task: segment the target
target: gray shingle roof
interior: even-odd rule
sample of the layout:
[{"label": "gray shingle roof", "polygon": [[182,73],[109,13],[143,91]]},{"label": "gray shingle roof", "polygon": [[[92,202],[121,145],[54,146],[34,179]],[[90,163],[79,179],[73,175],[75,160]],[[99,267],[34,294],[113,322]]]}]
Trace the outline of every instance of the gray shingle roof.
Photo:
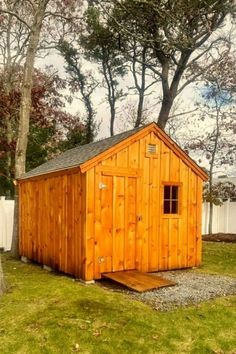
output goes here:
[{"label": "gray shingle roof", "polygon": [[117,135],[98,141],[88,144],[76,147],[72,149],[66,151],[57,157],[52,159],[30,171],[24,174],[20,179],[24,179],[56,171],[79,166],[80,165],[91,159],[115,145],[144,128],[145,127],[140,127],[135,129],[121,133]]}]

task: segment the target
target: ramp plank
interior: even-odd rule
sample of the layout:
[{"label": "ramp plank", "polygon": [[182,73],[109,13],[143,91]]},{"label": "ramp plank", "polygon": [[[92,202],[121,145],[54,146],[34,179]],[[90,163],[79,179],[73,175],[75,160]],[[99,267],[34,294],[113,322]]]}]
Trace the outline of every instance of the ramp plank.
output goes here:
[{"label": "ramp plank", "polygon": [[169,286],[173,286],[177,284],[176,283],[158,276],[156,276],[152,274],[143,273],[138,271],[121,271],[117,272],[107,273],[102,274],[102,277],[110,279],[123,285],[133,290],[140,292],[148,291],[149,290],[156,289]]}]

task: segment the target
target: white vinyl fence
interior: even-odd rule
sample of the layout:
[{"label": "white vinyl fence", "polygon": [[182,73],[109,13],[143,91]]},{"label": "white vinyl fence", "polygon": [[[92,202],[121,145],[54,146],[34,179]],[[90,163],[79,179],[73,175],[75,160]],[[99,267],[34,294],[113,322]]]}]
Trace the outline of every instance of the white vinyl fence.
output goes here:
[{"label": "white vinyl fence", "polygon": [[5,200],[5,197],[0,197],[0,249],[4,249],[4,251],[9,251],[11,248],[12,237],[13,227],[14,204],[14,200]]},{"label": "white vinyl fence", "polygon": [[[229,200],[225,202],[220,206],[213,206],[213,233],[236,233],[236,201],[234,202]],[[202,234],[207,234],[208,232],[209,211],[210,209],[209,203],[203,203],[202,216]]]}]

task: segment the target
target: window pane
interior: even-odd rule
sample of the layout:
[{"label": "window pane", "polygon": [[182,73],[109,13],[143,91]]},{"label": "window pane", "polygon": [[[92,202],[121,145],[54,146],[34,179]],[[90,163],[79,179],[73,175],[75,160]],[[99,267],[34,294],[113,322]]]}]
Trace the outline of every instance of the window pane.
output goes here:
[{"label": "window pane", "polygon": [[170,203],[172,202],[168,201],[164,201],[164,214],[170,214]]},{"label": "window pane", "polygon": [[171,187],[169,186],[164,186],[164,199],[170,199],[170,191]]},{"label": "window pane", "polygon": [[178,212],[178,201],[172,201],[172,214],[177,214]]},{"label": "window pane", "polygon": [[172,186],[172,199],[173,199],[177,200],[178,198],[178,186]]}]

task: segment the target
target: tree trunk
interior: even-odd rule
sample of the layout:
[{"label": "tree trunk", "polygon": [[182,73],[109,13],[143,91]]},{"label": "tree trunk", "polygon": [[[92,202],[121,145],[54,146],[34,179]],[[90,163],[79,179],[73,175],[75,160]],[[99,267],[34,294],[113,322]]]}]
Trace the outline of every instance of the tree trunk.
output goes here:
[{"label": "tree trunk", "polygon": [[189,59],[192,53],[192,49],[188,49],[182,51],[178,64],[177,68],[172,79],[171,83],[169,85],[169,67],[170,63],[168,58],[162,58],[162,81],[163,99],[162,104],[157,123],[164,131],[164,129],[169,118],[169,116],[174,100],[178,94],[178,90],[179,84]]},{"label": "tree trunk", "polygon": [[5,292],[7,288],[6,283],[5,281],[3,272],[1,258],[1,254],[0,257],[0,296]]},{"label": "tree trunk", "polygon": [[[5,78],[4,82],[6,94],[9,95],[11,91],[13,88],[13,83],[12,76],[13,72],[13,67],[11,55],[11,28],[12,24],[13,16],[9,16],[8,24],[7,28],[6,37],[6,50],[7,56],[6,63],[3,73],[5,70]],[[12,130],[11,117],[9,113],[6,116],[6,135],[8,148],[6,156],[6,175],[9,180],[11,179],[12,156],[10,146],[12,142]]]},{"label": "tree trunk", "polygon": [[139,127],[141,125],[142,121],[143,113],[144,97],[144,91],[140,91],[139,93],[139,97],[137,113],[137,118],[135,124],[135,128]]},{"label": "tree trunk", "polygon": [[89,96],[83,95],[84,96],[84,100],[87,111],[86,128],[86,143],[91,143],[94,139],[94,112],[93,107],[90,100],[90,94]]},{"label": "tree trunk", "polygon": [[[29,124],[30,115],[31,107],[31,99],[32,81],[34,69],[34,63],[38,45],[43,21],[48,0],[43,0],[45,1],[40,1],[39,5],[34,17],[33,23],[31,27],[31,31],[29,41],[24,68],[22,88],[21,91],[21,99],[18,134],[16,147],[15,158],[15,173],[16,179],[20,177],[25,172],[26,156],[26,152],[28,140]],[[18,257],[19,255],[19,246],[18,223],[18,217],[19,213],[18,209],[19,205],[18,200],[18,187],[16,187],[16,195],[14,215],[14,227],[12,245],[12,249],[11,249],[13,256]]]},{"label": "tree trunk", "polygon": [[147,50],[146,47],[145,47],[142,52],[142,58],[141,77],[141,85],[138,84],[138,81],[136,73],[135,64],[135,59],[134,57],[133,66],[133,73],[135,85],[137,90],[138,90],[139,96],[138,107],[137,112],[137,116],[135,124],[135,128],[140,126],[142,122],[143,114],[144,99],[145,95],[146,87],[146,63],[145,65],[146,59],[146,54]]},{"label": "tree trunk", "polygon": [[210,194],[209,207],[210,207],[209,212],[208,230],[208,234],[212,234],[212,230],[213,214],[213,209],[212,192],[212,188],[213,180],[212,182],[213,176],[213,160],[211,160],[211,163],[209,173],[209,196]]},{"label": "tree trunk", "polygon": [[115,108],[117,96],[116,95],[116,89],[114,83],[114,79],[112,73],[112,69],[110,65],[109,60],[106,56],[106,54],[104,50],[103,55],[104,57],[102,61],[103,72],[105,79],[107,87],[108,93],[108,101],[110,108],[110,136],[114,136],[114,126],[116,114],[116,106]]},{"label": "tree trunk", "polygon": [[213,165],[214,161],[211,161],[210,171],[209,176],[209,189],[210,199],[209,204],[210,208],[209,211],[209,215],[208,232],[210,234],[212,234],[212,230],[213,216],[213,207],[212,194],[212,190],[213,180],[212,182],[213,176]]},{"label": "tree trunk", "polygon": [[[5,117],[6,121],[6,137],[7,143],[6,164],[6,175],[8,179],[8,181],[12,181],[12,173],[11,175],[13,161],[12,160],[12,149],[11,145],[13,140],[13,135],[12,118],[8,112]],[[12,79],[13,75],[13,69],[11,61],[10,53],[10,49],[7,51],[9,52],[6,66],[5,71],[5,77],[4,79],[5,91],[8,96],[13,88],[14,90],[14,84]],[[7,193],[8,196],[12,196],[11,189],[9,189]],[[8,46],[9,48],[9,43]]]},{"label": "tree trunk", "polygon": [[114,131],[115,115],[115,102],[110,102],[110,111],[111,115],[110,120],[110,135],[112,136],[114,135]]},{"label": "tree trunk", "polygon": [[[11,146],[13,138],[12,135],[12,129],[11,118],[8,114],[8,117],[6,117],[6,132],[7,144],[6,163],[6,174],[8,181],[12,181],[12,173],[11,175],[13,160],[12,162],[12,157]],[[6,193],[8,197],[12,197],[12,193],[11,188],[9,188]]]},{"label": "tree trunk", "polygon": [[[6,136],[7,140],[8,148],[9,149],[13,139],[12,138],[12,132],[11,117],[8,115],[6,119]],[[7,156],[7,169],[6,174],[8,178],[11,178],[11,169],[12,165],[11,150],[7,151],[6,158]]]},{"label": "tree trunk", "polygon": [[213,203],[211,200],[209,204],[210,205],[209,216],[208,232],[210,234],[212,234],[213,216]]},{"label": "tree trunk", "polygon": [[166,125],[169,118],[169,116],[173,103],[173,99],[170,97],[169,96],[171,95],[165,94],[163,98],[162,104],[158,119],[157,123],[162,130],[164,130]]},{"label": "tree trunk", "polygon": [[210,234],[212,233],[213,215],[213,202],[212,198],[213,190],[212,192],[213,186],[213,173],[215,161],[215,157],[217,152],[220,133],[219,121],[220,115],[220,107],[218,104],[216,96],[215,99],[215,105],[217,114],[216,115],[216,135],[213,149],[212,153],[212,157],[210,161],[209,181],[209,186],[210,202],[209,221],[208,229],[208,233]]}]

